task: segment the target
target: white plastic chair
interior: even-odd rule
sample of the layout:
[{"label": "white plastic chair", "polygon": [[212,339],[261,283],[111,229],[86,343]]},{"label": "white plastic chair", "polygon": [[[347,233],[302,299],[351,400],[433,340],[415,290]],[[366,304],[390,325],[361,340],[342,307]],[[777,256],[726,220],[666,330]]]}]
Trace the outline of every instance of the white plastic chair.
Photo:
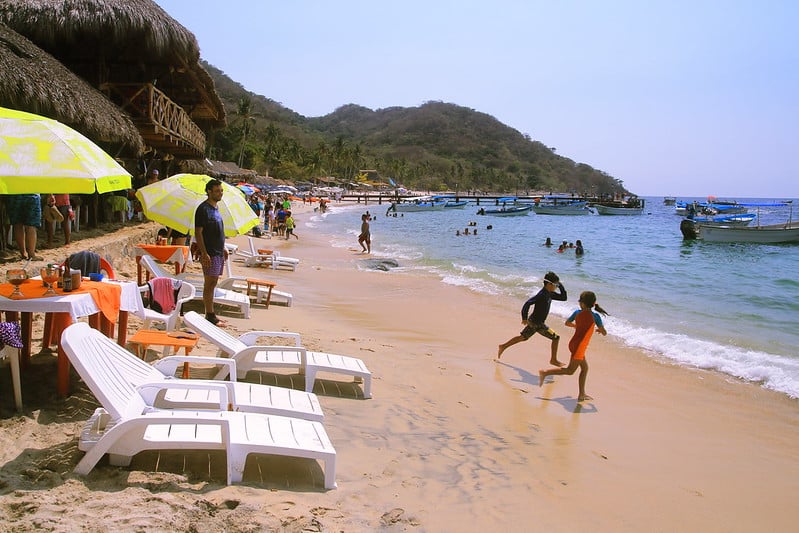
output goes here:
[{"label": "white plastic chair", "polygon": [[237,254],[244,257],[245,266],[268,266],[273,269],[282,268],[294,271],[301,261],[296,258],[283,256],[276,250],[269,254],[259,253],[253,238],[248,236],[249,251],[237,251]]},{"label": "white plastic chair", "polygon": [[139,286],[140,297],[138,303],[138,308],[135,313],[144,323],[144,328],[148,330],[153,322],[164,322],[166,331],[173,331],[178,328],[180,315],[183,304],[194,299],[196,294],[196,289],[190,282],[182,281],[178,291],[174,309],[168,314],[161,313],[149,308],[145,307],[141,294],[148,292],[151,288],[147,285]]},{"label": "white plastic chair", "polygon": [[[280,368],[296,369],[305,376],[305,391],[312,392],[318,372],[326,372],[353,376],[356,382],[362,382],[364,398],[371,398],[371,373],[361,359],[322,352],[309,351],[301,346],[300,337],[298,333],[270,331],[251,331],[237,338],[211,323],[193,310],[184,314],[184,321],[192,330],[211,342],[219,348],[220,354],[224,354],[237,362],[238,378],[244,378],[249,370]],[[256,344],[259,337],[281,337],[291,339],[293,346],[265,346]],[[216,374],[215,379],[223,379],[230,370],[224,367]]]},{"label": "white plastic chair", "polygon": [[[141,263],[152,276],[178,279],[193,284],[196,290],[194,299],[198,300],[202,300],[204,280],[199,276],[187,274],[181,274],[177,275],[171,274],[165,270],[150,256],[144,255],[141,258]],[[246,295],[238,293],[225,287],[225,280],[221,280],[215,289],[214,296],[214,302],[221,305],[225,305],[234,307],[238,307],[244,318],[250,318],[250,300]]]},{"label": "white plastic chair", "polygon": [[[236,384],[159,378],[156,371],[83,323],[76,323],[66,329],[62,336],[62,345],[73,366],[102,406],[96,410],[81,432],[78,448],[86,452],[74,471],[80,475],[87,475],[104,455],[108,453],[110,465],[127,467],[136,453],[147,450],[225,450],[227,462],[227,484],[241,481],[247,456],[252,453],[315,459],[324,462],[324,486],[329,489],[336,488],[335,473],[336,453],[321,422],[276,415],[228,410],[239,396]],[[148,404],[148,398],[160,381],[165,389],[192,389],[203,387],[217,395],[207,410],[161,409]]]}]

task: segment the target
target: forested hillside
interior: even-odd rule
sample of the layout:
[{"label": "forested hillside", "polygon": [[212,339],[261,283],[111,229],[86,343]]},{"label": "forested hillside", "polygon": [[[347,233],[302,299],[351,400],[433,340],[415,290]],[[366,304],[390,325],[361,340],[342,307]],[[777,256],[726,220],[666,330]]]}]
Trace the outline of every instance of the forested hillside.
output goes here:
[{"label": "forested hillside", "polygon": [[533,140],[484,113],[450,103],[430,102],[411,108],[396,107],[374,110],[353,104],[345,105],[322,117],[305,117],[264,96],[253,94],[211,65],[203,64],[214,80],[217,90],[228,111],[228,126],[214,133],[209,140],[210,158],[240,162],[241,166],[283,179],[309,181],[322,176],[334,176],[344,181],[354,181],[360,169],[376,169],[383,180],[390,178],[405,187],[432,191],[480,189],[486,191],[550,191],[604,194],[626,192],[622,182],[588,165],[559,156],[541,142]]}]

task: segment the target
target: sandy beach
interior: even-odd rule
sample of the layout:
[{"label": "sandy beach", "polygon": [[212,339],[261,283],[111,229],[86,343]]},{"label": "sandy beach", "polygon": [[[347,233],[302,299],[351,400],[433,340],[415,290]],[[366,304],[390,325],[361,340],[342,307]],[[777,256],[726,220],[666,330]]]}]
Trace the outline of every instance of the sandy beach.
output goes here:
[{"label": "sandy beach", "polygon": [[[267,278],[295,296],[293,307],[254,305],[250,321],[222,312],[231,332],[272,329],[300,332],[307,347],[362,358],[373,374],[373,400],[360,398],[360,387],[327,375],[315,386],[326,415],[324,424],[337,450],[337,490],[322,489],[322,469],[316,461],[263,457],[248,463],[243,484],[224,486],[224,464],[219,454],[146,452],[136,457],[130,468],[110,467],[105,459],[86,479],[71,473],[82,454],[77,448],[77,433],[98,403],[74,375],[72,396],[55,399],[55,357],[39,354],[23,378],[25,413],[14,415],[7,363],[0,374],[0,531],[380,531],[492,531],[496,530],[615,531],[793,531],[799,518],[794,496],[799,493],[799,404],[785,396],[711,372],[676,367],[623,346],[619,339],[595,335],[587,352],[591,368],[587,390],[595,400],[577,404],[577,376],[559,376],[539,387],[537,369],[547,367],[549,343],[540,336],[510,348],[495,362],[497,345],[518,333],[520,301],[476,293],[419,273],[387,272],[358,268],[366,257],[351,249],[334,248],[303,225],[309,207],[295,207],[299,240],[262,239],[263,244],[302,260],[296,272],[233,265],[237,274]],[[301,380],[252,371],[246,380],[301,386]],[[549,323],[561,334],[560,360],[567,361],[570,329],[552,318]],[[194,354],[214,354],[211,344],[201,340]],[[119,272],[136,275],[129,259]],[[244,236],[231,239],[244,246]]]}]

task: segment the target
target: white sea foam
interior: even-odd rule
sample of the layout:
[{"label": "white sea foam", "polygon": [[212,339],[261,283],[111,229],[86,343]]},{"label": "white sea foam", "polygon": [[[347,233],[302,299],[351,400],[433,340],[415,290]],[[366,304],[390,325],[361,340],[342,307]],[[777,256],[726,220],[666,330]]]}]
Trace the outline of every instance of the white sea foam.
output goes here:
[{"label": "white sea foam", "polygon": [[[653,215],[644,221],[631,217],[605,217],[601,220],[546,218],[503,222],[497,219],[494,232],[480,232],[479,237],[464,239],[451,236],[464,223],[463,214],[442,212],[389,220],[381,217],[373,227],[373,256],[396,258],[402,270],[430,272],[444,283],[487,294],[508,296],[521,303],[539,290],[544,272],[553,268],[570,288],[569,302],[552,302],[552,324],[569,315],[576,307],[576,295],[582,290],[594,290],[613,316],[606,318],[609,334],[655,357],[676,364],[718,371],[799,398],[799,359],[794,348],[799,343],[795,326],[799,297],[799,285],[789,276],[799,248],[746,245],[716,246],[712,243],[682,242],[672,212],[653,204]],[[331,218],[311,217],[320,229],[330,231],[337,246],[354,248],[364,205],[353,205],[334,209],[344,216]],[[587,245],[585,257],[580,258],[535,245],[548,234],[556,238],[579,236]],[[783,273],[776,279],[763,272]]]},{"label": "white sea foam", "polygon": [[473,291],[493,295],[504,294],[503,289],[496,284],[484,279],[474,278],[447,272],[438,272],[443,283],[452,285],[465,287]]},{"label": "white sea foam", "polygon": [[784,393],[793,398],[799,398],[799,381],[794,376],[799,375],[799,361],[787,357],[723,345],[678,334],[668,333],[649,328],[637,327],[622,319],[608,316],[605,320],[609,333],[619,338],[626,344],[683,365],[722,372],[746,381],[761,383],[765,388]]}]

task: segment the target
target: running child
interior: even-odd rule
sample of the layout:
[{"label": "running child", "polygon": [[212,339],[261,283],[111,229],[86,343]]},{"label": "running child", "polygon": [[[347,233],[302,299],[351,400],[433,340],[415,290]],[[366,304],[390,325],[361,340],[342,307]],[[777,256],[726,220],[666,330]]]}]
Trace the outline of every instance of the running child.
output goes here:
[{"label": "running child", "polygon": [[[559,335],[544,323],[549,313],[552,300],[567,301],[567,294],[564,287],[560,282],[556,273],[550,271],[544,276],[543,287],[539,292],[525,302],[521,310],[522,322],[524,328],[519,335],[498,346],[497,361],[501,358],[502,353],[511,346],[528,339],[536,333],[540,334],[551,340],[551,352],[550,365],[559,366],[565,366],[557,360],[557,353],[559,341]],[[529,309],[534,303],[534,308],[528,319]]]},{"label": "running child", "polygon": [[298,236],[295,232],[295,221],[290,210],[289,212],[288,210],[287,215],[285,222],[286,228],[286,240],[289,240],[292,235],[298,240]]},{"label": "running child", "polygon": [[566,368],[553,368],[546,370],[539,370],[539,386],[543,385],[545,378],[550,375],[572,375],[578,368],[580,369],[578,402],[594,399],[586,394],[585,387],[588,371],[588,365],[585,359],[585,353],[595,326],[597,332],[607,336],[600,313],[604,315],[609,314],[596,303],[596,294],[590,291],[581,292],[579,301],[580,309],[573,312],[566,322],[566,326],[575,328],[574,334],[569,343],[571,358],[569,364]]}]

